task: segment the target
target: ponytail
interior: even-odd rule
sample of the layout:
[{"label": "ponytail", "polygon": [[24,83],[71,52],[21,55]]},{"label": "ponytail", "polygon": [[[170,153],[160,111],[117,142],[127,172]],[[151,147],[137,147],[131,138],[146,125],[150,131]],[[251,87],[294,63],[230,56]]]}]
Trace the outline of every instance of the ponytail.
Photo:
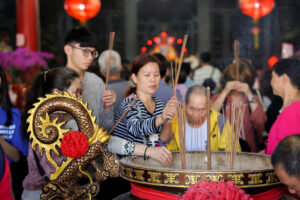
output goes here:
[{"label": "ponytail", "polygon": [[47,80],[47,74],[49,70],[45,68],[41,68],[41,71],[36,75],[31,88],[27,91],[26,98],[26,102],[21,116],[23,135],[24,133],[25,138],[27,138],[29,137],[29,133],[27,131],[28,126],[26,121],[29,116],[28,112],[32,107],[33,109],[33,104],[37,102],[38,98],[44,96],[47,85],[45,84],[45,80]]}]

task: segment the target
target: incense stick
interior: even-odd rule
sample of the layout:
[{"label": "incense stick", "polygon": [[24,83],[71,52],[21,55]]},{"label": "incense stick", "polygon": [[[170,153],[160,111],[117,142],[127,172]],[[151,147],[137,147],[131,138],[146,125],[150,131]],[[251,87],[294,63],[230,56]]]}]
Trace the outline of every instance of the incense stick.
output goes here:
[{"label": "incense stick", "polygon": [[182,109],[183,128],[183,141],[184,147],[183,156],[184,154],[183,158],[183,162],[185,163],[183,165],[186,169],[186,150],[185,146],[186,142],[186,120],[185,115],[183,110]]},{"label": "incense stick", "polygon": [[[226,160],[228,160],[228,157],[231,151],[231,145],[230,140],[231,142],[230,138],[231,139],[230,137],[232,133],[232,128],[231,126],[227,126],[227,142],[228,148],[226,152]],[[230,111],[229,106],[230,105],[227,105],[226,108],[226,117],[229,124],[230,124],[230,116],[229,109]],[[228,162],[228,170],[230,167],[230,162]]]},{"label": "incense stick", "polygon": [[173,64],[171,61],[171,74],[172,86],[174,90],[174,75]]},{"label": "incense stick", "polygon": [[184,53],[184,49],[185,49],[188,37],[188,35],[184,35],[183,45],[182,46],[181,51],[180,58],[177,71],[176,76],[174,90],[174,94],[176,97],[176,89],[179,77],[180,71],[181,71],[181,67],[183,59]]},{"label": "incense stick", "polygon": [[207,170],[211,170],[211,144],[210,123],[210,89],[208,86],[206,89],[207,106],[207,158],[208,156]]},{"label": "incense stick", "polygon": [[234,40],[234,58],[236,69],[236,80],[239,81],[239,42],[238,40]]},{"label": "incense stick", "polygon": [[233,140],[235,132],[235,123],[234,119],[235,121],[234,115],[235,117],[234,112],[235,104],[232,104],[231,107],[231,114],[230,118],[231,116],[232,131],[230,137],[231,146],[230,157],[230,168],[228,169],[233,169]]},{"label": "incense stick", "polygon": [[182,169],[186,169],[186,159],[185,138],[185,128],[184,113],[181,108],[180,110],[179,108],[177,116],[178,122],[179,141],[180,147],[180,153],[181,167]]},{"label": "incense stick", "polygon": [[229,168],[231,171],[234,167],[235,160],[237,152],[236,153],[239,142],[239,140],[241,129],[243,125],[243,119],[246,106],[245,104],[239,104],[241,103],[237,104],[231,104],[231,125],[232,129],[230,137],[230,143],[231,141],[230,150],[230,157]]},{"label": "incense stick", "polygon": [[115,32],[110,32],[109,48],[109,54],[107,66],[106,80],[105,85],[105,89],[107,89],[109,76],[111,64],[112,62],[112,52],[114,40],[115,34]]},{"label": "incense stick", "polygon": [[239,142],[239,140],[241,129],[243,125],[243,119],[246,106],[245,104],[241,104],[239,105],[238,114],[237,133],[235,137],[236,137],[235,140],[234,149],[233,158],[233,162],[235,162],[236,152]]}]

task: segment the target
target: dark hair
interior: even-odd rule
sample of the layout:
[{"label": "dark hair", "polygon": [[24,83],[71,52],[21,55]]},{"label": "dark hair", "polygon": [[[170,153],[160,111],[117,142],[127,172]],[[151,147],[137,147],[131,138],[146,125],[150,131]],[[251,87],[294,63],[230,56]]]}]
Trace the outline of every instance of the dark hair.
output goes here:
[{"label": "dark hair", "polygon": [[211,60],[211,56],[210,52],[203,52],[202,54],[201,52],[200,58],[202,62],[209,63]]},{"label": "dark hair", "polygon": [[272,165],[276,168],[279,164],[289,176],[298,177],[296,178],[300,180],[300,134],[295,134],[297,135],[292,135],[288,136],[280,141],[280,142],[276,147],[271,157]]},{"label": "dark hair", "polygon": [[97,49],[97,40],[95,36],[85,28],[83,27],[74,27],[66,32],[64,43],[64,45],[67,45],[71,43],[79,43],[80,45],[80,47],[92,47]]},{"label": "dark hair", "polygon": [[151,54],[158,59],[161,63],[160,72],[161,77],[165,77],[166,75],[169,63],[168,62],[164,55],[160,53],[154,53],[156,54]]},{"label": "dark hair", "polygon": [[[160,70],[161,68],[161,63],[155,56],[148,54],[142,54],[135,57],[131,64],[131,75],[133,74],[137,75],[141,68],[148,63],[153,62],[158,64]],[[126,92],[125,93],[125,97],[131,94],[136,92],[136,88],[130,86]]]},{"label": "dark hair", "polygon": [[187,75],[189,75],[190,74],[192,70],[191,69],[191,64],[188,62],[183,62],[182,65],[181,69],[186,71]]},{"label": "dark hair", "polygon": [[271,85],[272,71],[273,70],[268,69],[260,76],[259,80],[260,90],[261,94],[266,96],[270,98],[273,96],[273,93]]},{"label": "dark hair", "polygon": [[41,72],[37,74],[34,80],[30,89],[27,93],[26,97],[26,101],[23,112],[22,113],[22,129],[25,136],[28,136],[27,131],[28,126],[26,122],[26,121],[29,116],[28,112],[32,107],[33,109],[33,104],[37,102],[39,97],[43,97],[47,94],[52,93],[54,89],[63,90],[67,90],[71,84],[74,79],[79,78],[79,75],[73,70],[69,68],[63,67],[59,67],[53,69],[49,71],[46,69],[42,68]]},{"label": "dark hair", "polygon": [[[249,87],[253,87],[252,86],[254,83],[255,78],[256,74],[255,70],[252,64],[251,60],[245,58],[241,58],[239,61],[239,81],[246,83],[248,83]],[[234,63],[230,63],[232,64],[227,65],[223,72],[222,78],[227,82],[230,81],[237,80],[236,73],[236,66]]]},{"label": "dark hair", "polygon": [[280,60],[274,65],[273,70],[278,76],[285,74],[290,78],[291,84],[297,88],[298,89],[300,89],[300,62],[298,59],[292,58],[290,59],[282,59]]},{"label": "dark hair", "polygon": [[179,73],[178,83],[185,83],[186,79],[189,74],[189,73],[191,70],[190,63],[184,62],[183,61],[181,68],[180,75]]},{"label": "dark hair", "polygon": [[7,114],[7,118],[5,124],[3,125],[7,126],[11,125],[12,121],[12,112],[11,108],[13,107],[11,102],[10,99],[8,91],[9,91],[8,83],[5,70],[0,66],[0,98],[1,96],[0,103],[0,107],[4,109]]},{"label": "dark hair", "polygon": [[203,95],[206,96],[206,89],[201,85],[193,85],[195,86],[191,86],[190,89],[189,87],[185,95],[185,100],[187,105],[188,104],[190,99],[190,95],[193,94]]}]

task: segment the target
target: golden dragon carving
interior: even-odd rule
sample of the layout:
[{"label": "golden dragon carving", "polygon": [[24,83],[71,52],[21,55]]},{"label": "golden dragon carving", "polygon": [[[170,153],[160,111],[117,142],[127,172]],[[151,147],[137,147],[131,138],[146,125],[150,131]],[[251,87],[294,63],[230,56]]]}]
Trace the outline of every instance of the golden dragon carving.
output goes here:
[{"label": "golden dragon carving", "polygon": [[[34,104],[34,108],[29,111],[30,115],[27,121],[29,124],[28,130],[30,133],[30,137],[32,144],[33,151],[39,150],[41,156],[45,153],[48,161],[55,167],[55,172],[49,176],[50,181],[44,186],[41,199],[65,199],[69,200],[86,199],[91,199],[91,196],[96,196],[99,190],[99,186],[98,182],[105,180],[108,177],[114,177],[118,176],[119,170],[119,159],[113,154],[105,151],[103,145],[109,138],[106,132],[95,123],[96,117],[91,115],[92,111],[87,108],[87,103],[84,104],[82,100],[77,98],[76,95],[70,95],[66,92],[53,91],[55,92],[53,94],[49,94],[44,98],[39,98],[38,102]],[[89,147],[87,153],[83,156],[76,159],[68,157],[59,165],[52,157],[50,152],[52,151],[56,154],[62,156],[60,149],[61,142],[64,134],[70,131],[69,129],[64,129],[65,122],[58,123],[58,118],[50,120],[52,113],[63,112],[72,116],[76,123],[79,131],[85,133],[88,139]],[[93,176],[97,182],[87,184],[83,186],[78,185],[78,178],[83,175],[79,172],[80,168],[87,169],[91,164],[95,171]],[[103,164],[101,165],[96,162],[96,159],[101,156],[102,155]]]}]

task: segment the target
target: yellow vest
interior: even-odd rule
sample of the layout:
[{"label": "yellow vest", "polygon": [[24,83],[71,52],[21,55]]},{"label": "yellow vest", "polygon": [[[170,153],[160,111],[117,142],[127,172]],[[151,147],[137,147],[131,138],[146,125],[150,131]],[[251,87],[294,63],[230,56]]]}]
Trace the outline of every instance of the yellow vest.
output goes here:
[{"label": "yellow vest", "polygon": [[[211,144],[211,150],[214,151],[230,151],[231,149],[231,126],[228,120],[225,121],[224,117],[213,109],[211,107],[210,114],[210,122]],[[171,151],[179,151],[180,149],[178,124],[177,119],[177,117],[172,120],[172,132],[174,133],[174,137],[172,138],[167,146],[167,148]],[[240,153],[241,150],[239,142],[238,142],[236,151]],[[222,132],[221,134],[220,132],[220,128],[221,128]],[[219,124],[222,126],[224,127],[220,127],[219,128]]]}]

